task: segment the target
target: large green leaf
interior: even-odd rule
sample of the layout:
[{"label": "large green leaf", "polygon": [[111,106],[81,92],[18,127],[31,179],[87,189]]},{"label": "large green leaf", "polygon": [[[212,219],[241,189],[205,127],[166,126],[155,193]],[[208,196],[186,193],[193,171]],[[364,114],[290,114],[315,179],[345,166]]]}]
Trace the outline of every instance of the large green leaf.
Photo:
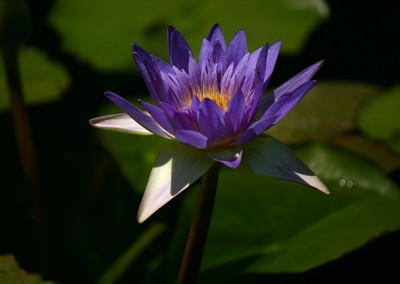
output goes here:
[{"label": "large green leaf", "polygon": [[362,130],[372,137],[383,140],[389,139],[391,135],[400,130],[400,86],[396,86],[373,99],[361,109],[358,118],[359,124]]},{"label": "large green leaf", "polygon": [[[327,196],[313,189],[297,184],[261,176],[244,169],[222,171],[220,179],[214,213],[202,266],[203,276],[207,276],[207,283],[218,283],[241,272],[275,273],[286,272],[301,272],[338,258],[344,254],[361,246],[370,240],[386,232],[392,231],[400,228],[400,193],[398,188],[376,167],[364,159],[339,149],[317,144],[300,148],[296,152],[317,174],[328,186],[332,194]],[[182,219],[179,233],[184,235],[190,222],[188,215],[192,217],[196,194],[188,193],[186,202],[180,215]]]},{"label": "large green leaf", "polygon": [[[43,52],[32,48],[25,48],[20,51],[19,60],[20,72],[25,102],[28,104],[36,104],[54,101],[60,97],[62,92],[68,87],[70,79],[66,69],[58,63],[50,61]],[[3,59],[0,55],[0,111],[8,109],[10,104],[8,95],[7,85],[3,61]]]},{"label": "large green leaf", "polygon": [[360,105],[379,91],[378,87],[370,84],[353,82],[337,81],[323,81],[317,83],[310,93],[305,96],[286,116],[268,131],[268,133],[282,141],[288,143],[297,143],[302,141],[316,139],[316,140],[329,139],[337,136],[341,133],[354,129],[356,125],[355,121],[356,117],[356,112]]},{"label": "large green leaf", "polygon": [[199,50],[202,39],[206,37],[211,26],[216,22],[220,23],[228,41],[237,30],[242,28],[246,31],[250,50],[254,50],[268,42],[273,42],[279,39],[283,39],[282,52],[299,52],[308,35],[318,23],[329,15],[329,9],[323,0],[312,1],[306,0],[285,0],[281,1],[267,0],[250,0],[244,3],[238,0],[221,0],[189,1],[173,0],[166,2],[161,0],[151,1],[136,1],[126,0],[104,1],[88,0],[84,1],[76,0],[56,0],[49,21],[62,35],[64,48],[70,52],[75,53],[80,59],[88,62],[95,67],[102,70],[119,70],[132,69],[134,65],[131,55],[131,43],[135,42],[158,57],[167,58],[167,42],[166,33],[168,24],[172,24],[184,35],[196,54]]}]

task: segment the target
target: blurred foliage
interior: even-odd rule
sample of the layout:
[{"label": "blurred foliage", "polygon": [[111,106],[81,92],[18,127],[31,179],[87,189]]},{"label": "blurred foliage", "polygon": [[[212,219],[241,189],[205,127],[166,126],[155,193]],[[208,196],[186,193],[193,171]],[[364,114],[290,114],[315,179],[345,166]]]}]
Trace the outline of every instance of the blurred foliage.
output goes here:
[{"label": "blurred foliage", "polygon": [[382,140],[387,140],[396,132],[400,131],[400,86],[396,86],[387,90],[387,91],[372,99],[361,109],[358,118],[360,127],[365,133],[374,138]]},{"label": "blurred foliage", "polygon": [[[25,48],[20,51],[19,58],[22,84],[25,97],[25,101],[28,105],[33,104],[48,103],[56,100],[60,98],[63,91],[65,91],[69,85],[70,81],[69,74],[65,67],[58,63],[49,60],[44,52],[33,48]],[[0,68],[0,95],[0,111],[8,109],[10,104],[9,99],[6,95],[8,93],[7,88],[5,72],[4,68]],[[3,66],[3,57],[0,57],[0,66]]]},{"label": "blurred foliage", "polygon": [[390,145],[394,151],[396,151],[399,155],[400,153],[400,131],[392,135],[390,141],[389,140]]},{"label": "blurred foliage", "polygon": [[[2,60],[0,59],[0,113],[4,133],[1,142],[0,216],[4,233],[0,234],[0,254],[14,253],[22,267],[63,283],[92,283],[100,279],[114,279],[117,283],[173,283],[177,275],[193,212],[198,187],[194,186],[169,203],[142,225],[136,224],[135,215],[154,161],[162,148],[172,142],[156,136],[137,136],[92,129],[87,120],[97,115],[117,113],[121,111],[102,96],[104,90],[112,90],[134,102],[138,98],[149,99],[140,75],[131,71],[136,67],[131,57],[131,44],[134,42],[162,59],[168,59],[166,32],[168,24],[173,24],[185,37],[197,55],[202,40],[215,22],[220,23],[228,41],[238,29],[244,28],[251,50],[282,38],[282,49],[271,84],[277,85],[314,61],[325,58],[327,62],[316,76],[320,83],[285,117],[267,133],[289,144],[296,154],[319,175],[333,193],[328,197],[301,185],[260,176],[243,168],[237,170],[222,169],[213,219],[199,283],[284,283],[285,275],[293,275],[292,283],[307,275],[315,282],[325,281],[328,274],[332,279],[343,280],[338,272],[347,269],[346,280],[371,280],[371,275],[383,282],[385,277],[399,278],[396,265],[387,256],[400,253],[400,103],[394,34],[400,25],[396,7],[365,5],[365,14],[358,4],[346,1],[296,0],[268,1],[88,1],[66,0],[27,2],[33,22],[32,39],[22,48],[19,57],[25,99],[29,107],[33,135],[34,135],[44,185],[48,233],[43,251],[38,252],[32,231],[30,207],[17,155]],[[14,283],[23,276],[24,283],[43,283],[41,277],[23,273],[11,255],[0,257],[0,283]],[[25,7],[23,1],[0,1],[1,29],[4,28],[3,20],[13,14],[3,3],[14,3]],[[22,17],[19,28],[31,28],[28,17]],[[28,38],[25,33],[11,33],[9,44],[14,36]],[[159,232],[155,223],[167,228]],[[371,44],[371,38],[381,43]]]},{"label": "blurred foliage", "polygon": [[[201,41],[207,34],[211,26],[216,22],[220,24],[228,41],[239,28],[245,29],[249,45],[249,50],[254,50],[269,41],[270,43],[283,39],[282,52],[293,53],[298,53],[304,44],[304,40],[314,27],[329,15],[329,10],[323,0],[289,0],[279,1],[251,0],[245,3],[238,0],[230,1],[226,0],[188,1],[173,0],[165,4],[163,0],[151,1],[133,1],[127,0],[107,1],[98,6],[98,1],[92,0],[83,1],[75,0],[57,0],[55,4],[49,21],[63,36],[63,47],[69,52],[76,54],[100,70],[124,70],[133,68],[131,57],[131,46],[134,42],[144,47],[152,54],[164,59],[168,58],[166,31],[168,23],[174,25],[182,34],[192,48],[194,53],[198,54]],[[248,19],[239,26],[238,18]]]},{"label": "blurred foliage", "polygon": [[30,274],[20,268],[13,255],[0,255],[0,283],[5,284],[14,284],[18,283],[29,284],[51,284],[54,282],[47,281],[43,281],[39,275]]},{"label": "blurred foliage", "polygon": [[31,17],[29,11],[29,9],[24,0],[2,0],[0,3],[0,48],[12,48],[19,47],[26,42],[30,35],[32,26],[31,21]]},{"label": "blurred foliage", "polygon": [[132,263],[140,254],[143,250],[153,242],[155,238],[159,236],[164,230],[165,226],[155,223],[141,235],[139,239],[135,241],[121,257],[116,261],[96,283],[99,284],[115,283],[126,271]]},{"label": "blurred foliage", "polygon": [[324,140],[336,137],[345,132],[351,131],[356,127],[355,122],[355,114],[360,105],[367,99],[376,94],[380,89],[379,87],[369,84],[357,82],[329,81],[319,81],[318,83],[307,96],[298,103],[294,109],[285,116],[282,120],[269,130],[269,134],[277,138],[286,143],[298,143],[310,140]]}]

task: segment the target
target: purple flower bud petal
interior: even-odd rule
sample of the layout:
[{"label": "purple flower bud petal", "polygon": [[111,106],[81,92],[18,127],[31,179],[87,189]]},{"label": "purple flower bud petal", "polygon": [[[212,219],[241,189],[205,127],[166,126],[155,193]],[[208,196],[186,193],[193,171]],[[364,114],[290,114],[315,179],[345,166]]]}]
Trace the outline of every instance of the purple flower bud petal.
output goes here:
[{"label": "purple flower bud petal", "polygon": [[313,187],[329,195],[329,190],[323,182],[303,163],[282,143],[279,141],[266,134],[261,134],[251,142],[243,147],[244,155],[242,163],[250,169],[258,173],[268,176],[283,179],[300,183]]}]

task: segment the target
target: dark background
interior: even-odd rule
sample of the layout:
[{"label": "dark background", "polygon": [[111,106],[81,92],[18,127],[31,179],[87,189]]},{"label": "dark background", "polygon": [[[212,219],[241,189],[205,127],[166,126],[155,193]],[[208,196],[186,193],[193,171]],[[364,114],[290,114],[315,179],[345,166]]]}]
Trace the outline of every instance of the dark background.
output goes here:
[{"label": "dark background", "polygon": [[[27,44],[45,50],[51,59],[60,62],[66,67],[71,77],[69,86],[59,101],[30,107],[29,115],[36,152],[39,158],[40,180],[44,195],[46,234],[45,241],[38,244],[34,236],[29,199],[20,162],[11,113],[7,111],[0,113],[2,131],[0,146],[2,150],[0,169],[2,180],[0,191],[0,218],[3,230],[0,234],[0,254],[13,253],[21,266],[25,270],[43,275],[44,279],[53,280],[60,283],[93,283],[148,224],[136,225],[136,211],[142,196],[133,191],[110,155],[99,142],[96,130],[91,128],[87,121],[97,115],[98,109],[105,99],[101,94],[106,90],[118,90],[139,95],[147,92],[140,76],[122,72],[99,72],[84,62],[77,61],[75,56],[63,51],[59,34],[49,26],[46,20],[54,1],[29,1],[33,23],[33,32]],[[399,67],[398,44],[400,25],[398,14],[400,6],[398,1],[336,1],[327,1],[330,9],[330,17],[312,32],[302,53],[296,56],[280,55],[278,63],[281,71],[273,78],[274,82],[283,82],[292,75],[292,64],[306,66],[317,58],[324,58],[327,64],[318,72],[318,79],[333,79],[365,81],[384,87],[389,87],[399,82]],[[244,275],[235,279],[233,283],[306,283],[369,282],[394,283],[399,281],[398,271],[400,250],[400,231],[383,235],[339,259],[300,274],[256,275]],[[154,218],[171,224],[165,237],[159,239],[141,256],[141,260],[120,279],[120,283],[132,283],[129,279],[138,279],[138,283],[143,283],[147,278],[139,273],[148,259],[167,244],[177,211],[169,210]],[[390,177],[399,184],[400,172],[398,168],[390,173]]]}]

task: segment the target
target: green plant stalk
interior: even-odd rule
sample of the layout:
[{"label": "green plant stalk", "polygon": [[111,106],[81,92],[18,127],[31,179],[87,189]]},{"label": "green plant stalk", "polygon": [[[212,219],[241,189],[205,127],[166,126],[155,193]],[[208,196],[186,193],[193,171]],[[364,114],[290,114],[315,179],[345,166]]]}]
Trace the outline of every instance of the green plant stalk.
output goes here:
[{"label": "green plant stalk", "polygon": [[195,283],[198,276],[202,258],[205,246],[213,209],[216,194],[219,172],[219,166],[216,162],[202,177],[202,182],[196,209],[191,228],[185,252],[180,271],[177,283],[180,284],[191,284]]},{"label": "green plant stalk", "polygon": [[18,54],[19,48],[15,47],[3,48],[3,53],[7,83],[10,97],[12,113],[16,132],[18,147],[20,155],[20,159],[27,185],[33,214],[34,224],[34,228],[36,236],[40,241],[44,236],[44,214],[42,193],[40,188],[38,175],[37,164],[33,146],[28,118],[23,98],[23,94],[18,63]]},{"label": "green plant stalk", "polygon": [[166,227],[162,224],[158,223],[155,223],[144,232],[127,250],[119,259],[114,262],[110,268],[108,268],[104,275],[98,280],[97,284],[101,284],[116,283],[122,275],[126,272],[129,267],[148,246],[165,231]]}]

